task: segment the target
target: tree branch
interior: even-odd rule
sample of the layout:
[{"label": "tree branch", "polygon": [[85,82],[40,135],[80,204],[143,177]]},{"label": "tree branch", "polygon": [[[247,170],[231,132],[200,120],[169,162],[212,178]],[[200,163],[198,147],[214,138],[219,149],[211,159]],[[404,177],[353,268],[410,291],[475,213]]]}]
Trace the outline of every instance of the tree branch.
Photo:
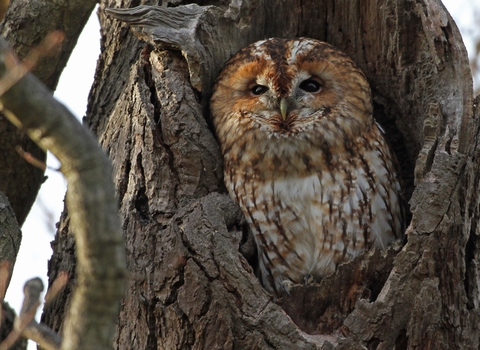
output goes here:
[{"label": "tree branch", "polygon": [[48,327],[42,324],[37,323],[34,318],[37,309],[40,304],[40,295],[44,288],[42,281],[38,278],[34,278],[25,283],[24,291],[25,297],[19,317],[16,327],[26,337],[33,340],[43,348],[50,350],[55,350],[60,348],[62,339],[61,337]]},{"label": "tree branch", "polygon": [[[32,71],[49,89],[55,90],[60,76],[67,62],[80,34],[92,11],[98,1],[92,0],[58,1],[34,0],[12,0],[3,21],[0,25],[0,33],[10,44],[18,57],[22,60],[50,33],[57,30],[64,33],[65,39],[59,49],[38,61]],[[18,131],[0,115],[0,164],[0,189],[8,197],[20,225],[22,225],[37,195],[39,189],[44,180],[44,171],[33,167],[18,155],[14,148],[18,146],[41,161],[45,161],[46,155],[27,137]]]},{"label": "tree branch", "polygon": [[65,66],[89,17],[98,1],[94,0],[54,1],[48,1],[12,0],[5,15],[5,19],[0,26],[0,33],[11,46],[16,55],[22,60],[51,32],[59,31],[64,33],[65,39],[61,48],[47,57],[43,57],[36,65],[32,72],[50,89],[54,91]]},{"label": "tree branch", "polygon": [[0,343],[0,350],[6,350],[11,348],[11,347],[22,334],[25,337],[33,340],[43,348],[47,350],[56,350],[60,348],[61,342],[61,338],[52,330],[44,325],[37,323],[34,318],[38,308],[40,305],[40,295],[44,288],[43,283],[40,278],[33,278],[25,283],[24,290],[24,299],[20,315],[15,320],[14,329],[3,342]]},{"label": "tree branch", "polygon": [[[67,202],[77,243],[78,271],[77,284],[64,328],[64,336],[63,349],[108,349],[112,347],[119,301],[123,294],[125,273],[124,244],[117,212],[117,205],[113,183],[111,163],[92,136],[65,107],[56,101],[48,90],[31,74],[27,74],[0,98],[0,102],[9,120],[28,134],[44,150],[49,149],[61,162],[61,170],[68,182]],[[0,57],[5,58],[9,49],[3,38],[0,42]],[[3,59],[0,63],[0,77],[6,74],[6,68]]]}]

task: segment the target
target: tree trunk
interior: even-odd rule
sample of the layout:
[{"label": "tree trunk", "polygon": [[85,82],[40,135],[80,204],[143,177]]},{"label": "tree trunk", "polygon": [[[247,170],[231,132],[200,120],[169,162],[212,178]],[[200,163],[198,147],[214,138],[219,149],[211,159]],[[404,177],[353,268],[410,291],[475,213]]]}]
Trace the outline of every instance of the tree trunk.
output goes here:
[{"label": "tree trunk", "polygon": [[[259,348],[294,349],[462,349],[479,347],[479,248],[477,221],[479,216],[479,188],[478,109],[474,112],[472,82],[466,52],[456,25],[438,0],[376,0],[272,1],[211,1],[212,6],[179,5],[180,1],[171,1],[170,7],[148,7],[105,13],[105,8],[130,8],[139,2],[101,1],[102,53],[90,97],[86,120],[112,160],[126,244],[129,280],[118,323],[116,345],[118,349],[255,349]],[[223,183],[221,154],[208,121],[208,100],[214,78],[225,60],[238,49],[260,38],[306,36],[326,41],[347,53],[364,71],[372,86],[375,118],[384,127],[400,163],[406,196],[410,203],[411,219],[405,246],[393,246],[383,252],[374,249],[340,267],[335,274],[306,289],[296,286],[289,297],[274,302],[259,284],[247,259],[252,256],[242,214],[226,193]],[[65,213],[56,238],[49,276],[55,276],[61,269],[75,273],[74,245]],[[43,317],[59,330],[74,280]]]}]

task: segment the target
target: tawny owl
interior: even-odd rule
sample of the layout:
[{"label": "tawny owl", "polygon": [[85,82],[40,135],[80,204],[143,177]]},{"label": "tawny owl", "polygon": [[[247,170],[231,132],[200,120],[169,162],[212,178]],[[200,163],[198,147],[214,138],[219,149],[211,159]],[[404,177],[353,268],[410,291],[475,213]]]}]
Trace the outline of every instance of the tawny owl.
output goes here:
[{"label": "tawny owl", "polygon": [[226,63],[216,82],[211,100],[211,111],[214,124],[224,157],[224,173],[226,185],[232,197],[238,202],[254,234],[259,256],[259,279],[268,291],[280,296],[293,283],[302,283],[312,277],[318,279],[335,271],[338,264],[349,260],[374,245],[383,249],[390,241],[403,235],[403,220],[399,197],[400,187],[391,153],[381,131],[373,119],[370,87],[363,73],[350,58],[330,45],[313,39],[300,38],[291,40],[271,39],[257,42],[239,51]]}]

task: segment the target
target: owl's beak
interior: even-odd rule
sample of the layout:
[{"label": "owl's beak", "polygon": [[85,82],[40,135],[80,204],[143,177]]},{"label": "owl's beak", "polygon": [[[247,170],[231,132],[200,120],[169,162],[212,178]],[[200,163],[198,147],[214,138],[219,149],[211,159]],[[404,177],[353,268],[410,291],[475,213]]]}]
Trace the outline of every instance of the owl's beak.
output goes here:
[{"label": "owl's beak", "polygon": [[286,99],[285,98],[281,98],[280,101],[280,113],[283,120],[286,120],[287,115],[288,111],[288,104]]}]

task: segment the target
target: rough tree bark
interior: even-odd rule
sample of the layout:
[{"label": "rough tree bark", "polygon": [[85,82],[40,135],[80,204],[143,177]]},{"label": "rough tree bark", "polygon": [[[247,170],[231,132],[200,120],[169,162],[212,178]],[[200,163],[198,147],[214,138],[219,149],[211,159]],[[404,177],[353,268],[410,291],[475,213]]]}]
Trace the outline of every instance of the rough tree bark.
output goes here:
[{"label": "rough tree bark", "polygon": [[[184,6],[183,1],[164,1],[163,6],[104,13],[105,8],[135,8],[139,1],[101,1],[102,49],[86,119],[112,160],[126,243],[129,280],[118,323],[116,346],[120,349],[271,349],[462,349],[479,347],[479,247],[477,222],[479,215],[479,110],[474,108],[472,84],[466,53],[456,25],[438,0],[368,0],[360,2],[346,0],[302,1],[288,0],[212,1]],[[380,252],[373,249],[306,290],[295,287],[290,298],[274,303],[252,274],[252,267],[241,253],[248,238],[240,212],[226,194],[222,181],[220,152],[208,121],[208,100],[213,79],[224,61],[236,50],[258,39],[275,36],[284,37],[306,36],[326,41],[346,52],[362,67],[372,86],[376,119],[384,126],[400,162],[406,195],[411,204],[411,221],[407,231],[408,243]],[[75,272],[73,242],[66,213],[62,218],[49,268],[52,277],[60,270]],[[60,330],[64,311],[75,281],[43,316],[49,324]]]}]

